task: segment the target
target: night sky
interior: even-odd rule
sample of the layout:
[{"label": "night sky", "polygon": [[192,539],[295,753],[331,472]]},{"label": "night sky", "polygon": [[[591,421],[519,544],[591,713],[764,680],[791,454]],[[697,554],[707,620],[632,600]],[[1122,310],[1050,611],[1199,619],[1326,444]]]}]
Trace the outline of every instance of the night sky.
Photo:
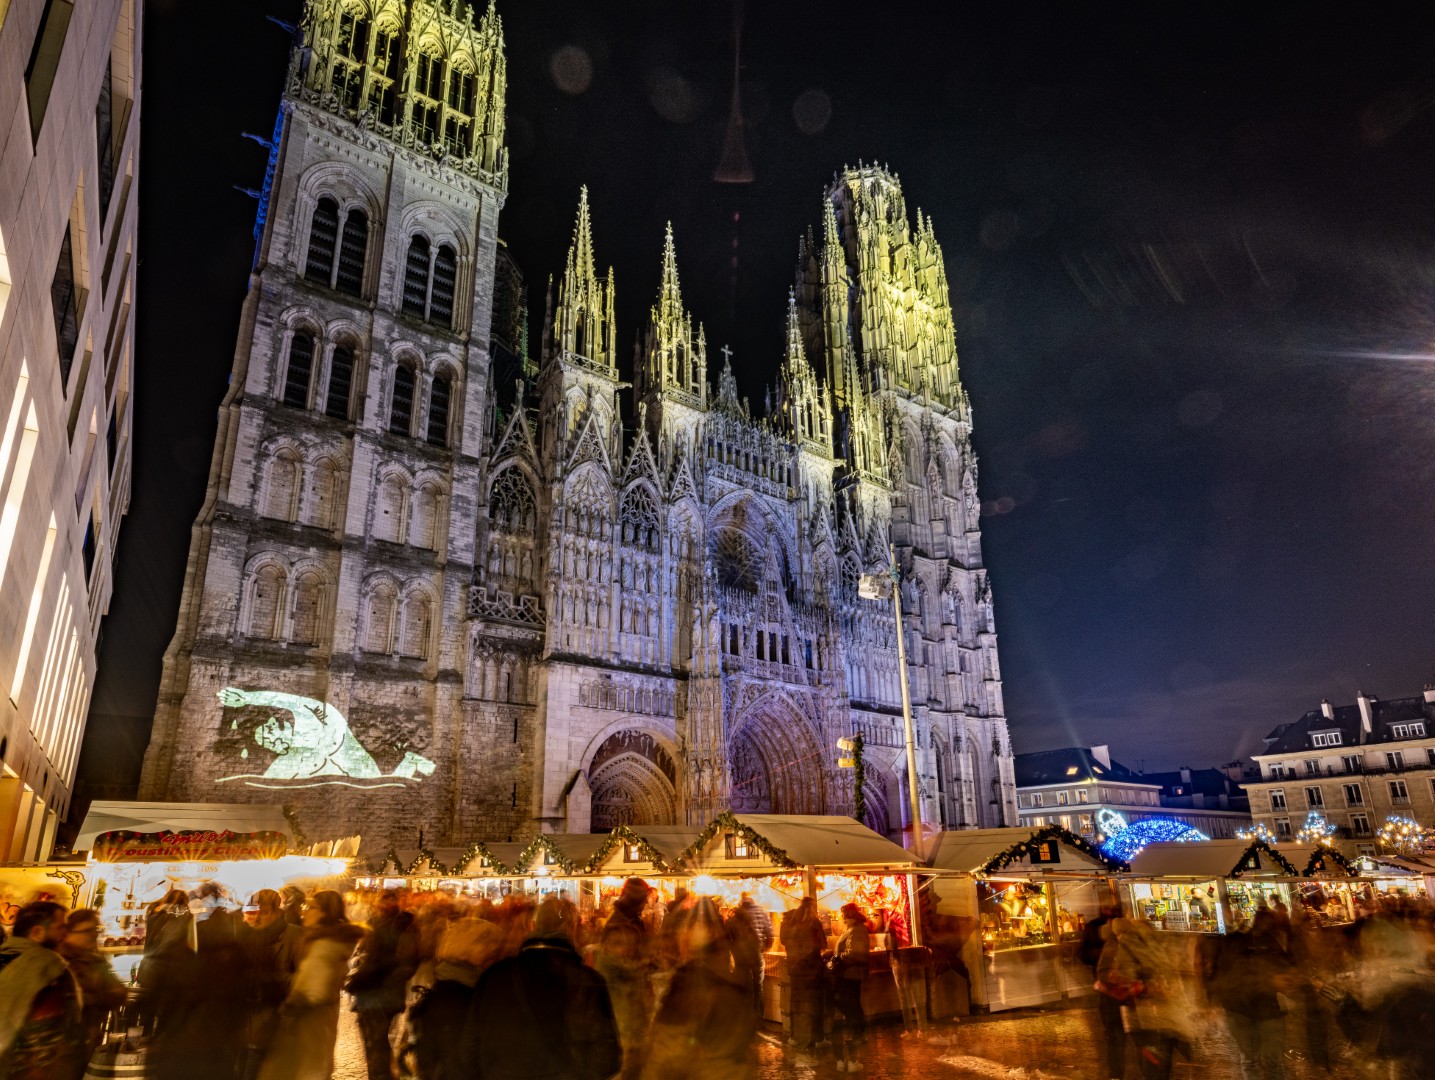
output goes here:
[{"label": "night sky", "polygon": [[[598,259],[616,268],[620,341],[631,344],[656,293],[664,221],[673,221],[684,297],[715,350],[725,342],[755,407],[777,366],[798,235],[817,223],[823,186],[844,163],[883,161],[901,176],[909,208],[930,212],[945,253],[964,381],[974,405],[986,558],[992,572],[1007,709],[1016,751],[1105,742],[1128,765],[1150,769],[1224,762],[1256,751],[1265,732],[1329,698],[1411,696],[1432,676],[1432,492],[1435,488],[1435,72],[1429,61],[1433,16],[1265,4],[1162,11],[1158,6],[751,4],[743,27],[741,88],[754,184],[714,184],[732,89],[732,12],[726,4],[508,2],[502,5],[509,67],[510,192],[500,229],[528,276],[536,348],[545,280],[562,267],[580,183],[589,186]],[[272,130],[289,41],[264,15],[296,20],[298,0],[238,5],[148,0],[146,17],[134,498],[119,544],[118,588],[106,625],[93,717],[149,716],[177,610],[192,520],[200,506],[253,248],[254,201],[235,189],[260,185],[265,152],[240,134]],[[130,764],[94,753],[110,720],[96,719],[82,773],[120,775]]]}]

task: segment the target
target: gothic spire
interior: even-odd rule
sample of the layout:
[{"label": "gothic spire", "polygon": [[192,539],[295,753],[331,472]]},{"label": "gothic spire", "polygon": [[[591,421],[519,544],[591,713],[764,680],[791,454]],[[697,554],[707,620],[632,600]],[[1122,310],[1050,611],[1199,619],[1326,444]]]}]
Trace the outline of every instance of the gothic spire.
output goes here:
[{"label": "gothic spire", "polygon": [[667,222],[663,254],[659,299],[659,310],[664,317],[669,317],[683,313],[676,259],[674,239],[671,222]]},{"label": "gothic spire", "polygon": [[569,253],[569,266],[582,279],[592,279],[595,275],[587,186],[583,185],[580,189],[580,198],[572,242]]}]

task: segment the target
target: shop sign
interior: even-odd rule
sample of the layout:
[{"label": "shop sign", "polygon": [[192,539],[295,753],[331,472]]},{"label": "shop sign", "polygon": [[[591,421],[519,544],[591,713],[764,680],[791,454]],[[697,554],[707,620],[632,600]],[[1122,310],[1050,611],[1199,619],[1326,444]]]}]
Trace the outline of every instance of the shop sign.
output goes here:
[{"label": "shop sign", "polygon": [[188,830],[147,833],[115,831],[102,834],[95,839],[92,856],[96,862],[155,861],[182,863],[280,858],[287,852],[287,838],[280,832],[235,833],[227,830],[215,831]]}]

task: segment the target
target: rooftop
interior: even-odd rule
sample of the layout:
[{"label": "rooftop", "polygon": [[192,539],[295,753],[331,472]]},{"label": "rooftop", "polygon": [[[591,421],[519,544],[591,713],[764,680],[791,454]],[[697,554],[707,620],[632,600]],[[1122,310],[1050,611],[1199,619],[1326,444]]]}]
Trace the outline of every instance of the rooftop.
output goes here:
[{"label": "rooftop", "polygon": [[1153,787],[1158,786],[1155,782],[1132,771],[1110,757],[1107,746],[1087,747],[1075,747],[1031,753],[1018,754],[1014,756],[1015,783],[1018,788],[1093,781],[1138,784]]}]

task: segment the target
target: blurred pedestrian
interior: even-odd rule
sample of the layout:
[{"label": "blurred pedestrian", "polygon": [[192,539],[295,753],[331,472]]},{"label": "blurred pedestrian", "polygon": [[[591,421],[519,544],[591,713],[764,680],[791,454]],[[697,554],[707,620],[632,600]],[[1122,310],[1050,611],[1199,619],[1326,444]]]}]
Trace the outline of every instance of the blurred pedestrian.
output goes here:
[{"label": "blurred pedestrian", "polygon": [[79,987],[58,950],[68,934],[64,907],[51,901],[35,901],[18,908],[10,937],[0,947],[0,1076],[7,1080],[60,1080],[81,1074],[86,1063]]},{"label": "blurred pedestrian", "polygon": [[845,930],[835,946],[833,955],[834,1007],[842,1022],[837,1048],[837,1072],[859,1072],[862,1068],[855,1047],[866,1039],[866,1028],[862,997],[870,955],[870,939],[866,916],[855,903],[847,903],[840,909]]},{"label": "blurred pedestrian", "polygon": [[303,911],[304,925],[300,959],[290,988],[279,1008],[279,1022],[260,1069],[259,1080],[331,1080],[334,1063],[334,1051],[338,1028],[340,993],[356,946],[364,937],[364,930],[347,920],[341,895],[325,889],[316,893],[306,901]]},{"label": "blurred pedestrian", "polygon": [[[652,1013],[653,997],[650,980],[654,962],[652,939],[642,915],[653,890],[642,878],[633,877],[626,880],[600,937],[594,966],[604,979],[616,1019],[623,1057],[623,1076],[630,1078],[638,1074]],[[675,917],[671,909],[663,927],[664,940],[668,940],[669,921]],[[671,939],[675,952],[680,949],[675,932]]]},{"label": "blurred pedestrian", "polygon": [[1208,996],[1224,1013],[1228,1027],[1240,1053],[1242,1074],[1250,1080],[1284,1080],[1285,1023],[1279,995],[1296,987],[1290,958],[1282,946],[1282,928],[1278,914],[1261,907],[1248,931],[1231,934],[1217,941],[1208,978]]},{"label": "blurred pedestrian", "polygon": [[733,957],[735,978],[749,986],[758,1015],[762,1015],[762,987],[765,976],[765,955],[772,946],[774,935],[770,916],[754,902],[750,894],[743,893],[737,906],[728,917],[729,942]]},{"label": "blurred pedestrian", "polygon": [[304,890],[296,886],[290,885],[284,887],[281,893],[285,921],[295,926],[303,927],[303,907],[305,900]]},{"label": "blurred pedestrian", "polygon": [[748,985],[736,978],[730,955],[729,934],[714,900],[705,896],[695,901],[685,921],[683,948],[689,959],[676,970],[653,1024],[649,1050],[642,1074],[644,1080],[738,1080],[749,1075],[748,1052],[755,1031],[758,1014]]},{"label": "blurred pedestrian", "polygon": [[254,894],[243,910],[244,922],[241,939],[247,953],[251,977],[251,997],[246,1023],[246,1052],[243,1079],[250,1080],[255,1077],[280,1024],[280,1008],[288,996],[299,961],[304,939],[304,929],[287,921],[280,894],[272,890],[261,890]]},{"label": "blurred pedestrian", "polygon": [[417,1080],[459,1080],[463,1077],[462,1034],[479,978],[500,955],[504,935],[494,923],[471,917],[454,920],[442,932],[436,950],[433,985],[409,1008],[408,1023],[410,1060]]},{"label": "blurred pedestrian", "polygon": [[783,915],[780,930],[780,939],[786,954],[790,988],[791,1044],[796,1048],[799,1064],[810,1061],[806,1052],[823,1039],[825,1026],[824,1007],[827,974],[823,960],[826,938],[814,897],[804,897],[796,908]]},{"label": "blurred pedestrian", "polygon": [[407,1007],[407,983],[416,970],[418,958],[418,937],[411,914],[400,908],[398,893],[386,889],[378,897],[373,918],[361,946],[359,965],[344,987],[353,997],[353,1009],[357,1014],[364,1046],[369,1080],[391,1080],[393,1065],[391,1034],[394,1021]]},{"label": "blurred pedestrian", "polygon": [[136,980],[141,988],[140,1007],[143,1025],[147,1032],[152,1030],[156,1019],[157,989],[173,981],[167,977],[166,968],[176,962],[182,962],[185,950],[193,948],[193,920],[188,909],[188,894],[182,890],[170,889],[146,910],[143,954],[136,973]]},{"label": "blurred pedestrian", "polygon": [[515,955],[492,964],[479,980],[463,1032],[464,1077],[468,1080],[598,1080],[615,1075],[624,1063],[613,1009],[602,975],[584,965],[573,942],[578,912],[571,902],[550,895],[536,908],[533,933]]},{"label": "blurred pedestrian", "polygon": [[128,990],[113,970],[107,957],[101,952],[98,944],[101,927],[99,915],[94,909],[84,908],[70,912],[66,921],[66,937],[57,950],[68,966],[81,993],[82,1004],[82,1023],[85,1041],[83,1057],[86,1063],[102,1041],[105,1023],[110,1013],[124,1006],[128,999]]},{"label": "blurred pedestrian", "polygon": [[191,894],[189,905],[189,943],[166,951],[167,960],[155,990],[157,1015],[148,1061],[154,1080],[236,1080],[242,1074],[246,1043],[245,1021],[252,994],[248,958],[239,937],[243,925],[240,913],[232,909],[222,886],[207,881]]},{"label": "blurred pedestrian", "polygon": [[1137,1049],[1144,1080],[1165,1080],[1170,1076],[1177,1053],[1190,1057],[1190,1044],[1195,1032],[1196,1008],[1179,950],[1186,946],[1185,935],[1162,934],[1143,920],[1116,918],[1111,924],[1112,939],[1103,949],[1096,974],[1123,1002],[1123,1019],[1128,1033]]},{"label": "blurred pedestrian", "polygon": [[1121,915],[1119,905],[1109,900],[1101,905],[1099,915],[1088,922],[1083,929],[1078,951],[1079,959],[1092,969],[1106,1060],[1106,1076],[1111,1080],[1123,1080],[1125,1073],[1126,1045],[1127,1039],[1122,1020],[1122,1001],[1113,995],[1119,992],[1116,988],[1107,986],[1095,977],[1103,950],[1112,939],[1112,922]]}]

